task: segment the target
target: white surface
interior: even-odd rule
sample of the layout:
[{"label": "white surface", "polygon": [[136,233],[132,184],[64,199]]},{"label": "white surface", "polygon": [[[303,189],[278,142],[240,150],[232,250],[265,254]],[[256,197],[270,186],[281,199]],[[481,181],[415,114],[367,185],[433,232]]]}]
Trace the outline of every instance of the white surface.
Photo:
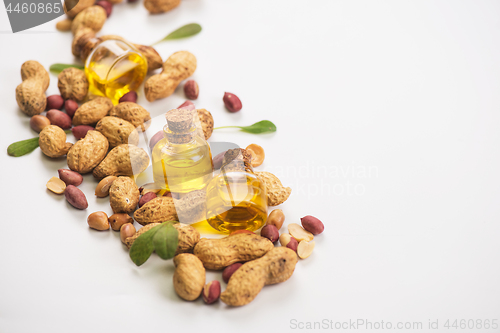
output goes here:
[{"label": "white surface", "polygon": [[[200,96],[195,105],[211,110],[217,125],[247,125],[270,118],[279,127],[276,134],[258,136],[227,130],[216,131],[211,140],[229,140],[243,146],[254,142],[266,148],[266,161],[260,170],[275,171],[285,185],[293,187],[292,197],[282,206],[289,224],[310,213],[325,221],[326,233],[316,238],[316,249],[309,259],[299,262],[292,278],[283,284],[266,287],[250,305],[231,309],[220,303],[207,307],[201,299],[193,303],[179,300],[172,288],[173,263],[153,258],[140,268],[134,266],[115,232],[98,232],[88,229],[86,216],[97,209],[111,213],[107,200],[93,197],[95,182],[89,174],[81,186],[90,203],[87,211],[75,211],[62,197],[47,192],[45,182],[67,163],[44,158],[40,150],[21,158],[8,157],[5,151],[9,143],[32,137],[27,118],[18,110],[14,93],[22,62],[33,58],[45,65],[74,62],[70,51],[71,35],[55,32],[54,21],[20,34],[1,33],[0,96],[4,129],[2,136],[2,219],[0,293],[0,332],[156,332],[160,331],[275,332],[295,331],[290,320],[305,322],[329,320],[336,322],[363,319],[373,322],[422,322],[425,333],[429,320],[439,320],[439,331],[458,331],[442,327],[447,319],[500,319],[500,247],[499,236],[500,162],[498,151],[500,116],[500,2],[494,1],[218,1],[184,0],[179,8],[165,15],[149,16],[141,4],[116,6],[102,33],[118,33],[136,42],[152,43],[184,23],[199,22],[204,32],[191,39],[161,44],[157,48],[164,59],[177,50],[186,49],[196,54],[199,66],[193,77],[200,84]],[[148,104],[142,94],[139,100],[155,117],[185,101],[181,89],[167,99]],[[224,90],[236,93],[243,102],[243,110],[235,115],[225,111],[222,101]],[[0,30],[10,30],[3,8],[0,12]],[[48,94],[58,93],[56,76],[52,75]],[[500,330],[466,329],[461,332],[492,332]],[[221,277],[211,272],[207,280]]]}]

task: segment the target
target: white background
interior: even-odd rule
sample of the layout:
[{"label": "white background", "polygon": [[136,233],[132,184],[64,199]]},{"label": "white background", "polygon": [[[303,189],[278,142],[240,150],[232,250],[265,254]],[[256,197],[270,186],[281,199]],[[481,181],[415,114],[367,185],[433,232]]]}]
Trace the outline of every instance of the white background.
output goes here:
[{"label": "white background", "polygon": [[[80,187],[87,195],[89,207],[85,212],[71,208],[62,197],[46,191],[45,184],[67,161],[47,159],[39,150],[20,158],[9,157],[5,151],[10,143],[35,136],[26,117],[17,107],[14,90],[20,82],[20,65],[31,58],[48,68],[53,62],[72,63],[71,34],[55,31],[56,20],[22,33],[11,34],[5,9],[0,10],[1,79],[0,95],[3,130],[1,136],[1,205],[0,332],[279,332],[296,331],[290,321],[306,322],[328,320],[336,322],[363,319],[373,322],[423,322],[424,333],[430,320],[439,320],[439,331],[494,332],[482,329],[448,330],[443,327],[447,319],[500,320],[500,223],[500,160],[498,152],[500,117],[500,1],[278,1],[184,0],[178,9],[162,15],[150,16],[141,4],[118,4],[101,33],[119,34],[134,42],[153,43],[184,23],[199,22],[204,31],[192,39],[160,44],[157,49],[164,59],[182,48],[195,54],[199,65],[193,77],[200,84],[200,96],[195,105],[211,110],[217,125],[249,125],[263,119],[271,119],[279,128],[275,134],[257,136],[229,130],[216,130],[211,141],[232,141],[242,146],[257,142],[266,149],[266,161],[258,170],[275,171],[285,185],[293,187],[292,197],[282,206],[288,224],[309,213],[325,221],[325,232],[316,238],[316,249],[310,258],[299,262],[291,279],[279,285],[265,287],[253,302],[241,308],[228,308],[222,303],[206,306],[201,299],[190,303],[179,299],[172,288],[173,264],[154,257],[138,269],[132,262],[116,231],[99,232],[88,229],[85,217],[95,210],[111,211],[107,200],[93,197],[96,181],[88,174]],[[185,101],[181,88],[171,97],[148,104],[141,90],[139,102],[155,117]],[[237,94],[243,102],[243,111],[233,115],[225,110],[221,99],[225,90]],[[57,94],[57,77],[52,74],[48,94]],[[206,280],[221,279],[220,273],[209,273]]]}]

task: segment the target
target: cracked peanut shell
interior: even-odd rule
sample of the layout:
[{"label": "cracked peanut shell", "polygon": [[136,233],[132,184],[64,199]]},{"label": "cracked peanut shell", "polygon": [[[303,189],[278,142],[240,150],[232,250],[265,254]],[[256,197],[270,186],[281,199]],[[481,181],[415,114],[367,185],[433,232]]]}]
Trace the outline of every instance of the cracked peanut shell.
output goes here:
[{"label": "cracked peanut shell", "polygon": [[204,134],[205,140],[207,140],[211,137],[213,130],[214,126],[214,122],[213,118],[211,114],[208,110],[204,109],[196,109],[201,125]]},{"label": "cracked peanut shell", "polygon": [[276,206],[283,203],[287,200],[291,193],[291,187],[284,187],[279,179],[273,174],[269,172],[261,171],[263,172],[256,172],[257,177],[263,182],[266,188],[268,203],[269,206]]}]

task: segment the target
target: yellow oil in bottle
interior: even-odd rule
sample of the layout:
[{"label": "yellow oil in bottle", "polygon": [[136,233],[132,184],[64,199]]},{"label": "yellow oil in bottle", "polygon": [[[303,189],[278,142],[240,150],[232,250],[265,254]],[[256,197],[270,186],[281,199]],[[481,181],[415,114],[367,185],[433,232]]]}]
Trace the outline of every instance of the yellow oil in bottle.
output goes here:
[{"label": "yellow oil in bottle", "polygon": [[185,120],[175,118],[179,115],[188,114],[188,117],[192,117],[194,113],[186,110],[172,110],[167,113],[167,120],[168,124],[164,129],[165,138],[159,141],[153,148],[152,155],[153,177],[158,188],[164,189],[174,193],[186,193],[197,190],[204,189],[213,176],[213,166],[210,148],[207,142],[198,134],[199,132],[192,122],[192,118],[185,122],[182,128],[176,128],[175,124]]},{"label": "yellow oil in bottle", "polygon": [[152,153],[153,175],[155,183],[162,189],[177,193],[184,193],[205,188],[212,177],[213,167],[210,149],[208,146],[200,145],[198,137],[195,142],[184,144],[174,144],[169,146],[166,139],[160,140],[155,146]]},{"label": "yellow oil in bottle", "polygon": [[217,230],[226,233],[230,233],[234,231],[243,229],[253,231],[257,230],[264,225],[267,219],[267,196],[264,184],[257,177],[247,162],[238,161],[234,160],[229,168],[221,168],[221,173],[211,181],[207,187],[207,218],[208,224]]},{"label": "yellow oil in bottle", "polygon": [[89,56],[86,63],[85,70],[86,75],[89,82],[89,92],[94,95],[105,96],[109,98],[116,104],[121,97],[128,92],[137,90],[142,83],[147,73],[147,59],[130,45],[122,41],[112,40],[108,40],[98,45],[94,51]]}]

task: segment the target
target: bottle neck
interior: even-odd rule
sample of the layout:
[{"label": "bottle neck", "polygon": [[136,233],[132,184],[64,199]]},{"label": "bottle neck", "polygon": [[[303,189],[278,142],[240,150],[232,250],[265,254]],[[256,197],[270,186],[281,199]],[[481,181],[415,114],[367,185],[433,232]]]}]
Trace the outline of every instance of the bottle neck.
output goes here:
[{"label": "bottle neck", "polygon": [[196,128],[195,126],[191,126],[191,128],[186,131],[179,132],[175,132],[168,128],[168,125],[164,125],[163,132],[164,136],[170,143],[175,144],[184,144],[189,143],[194,141],[196,136]]}]

